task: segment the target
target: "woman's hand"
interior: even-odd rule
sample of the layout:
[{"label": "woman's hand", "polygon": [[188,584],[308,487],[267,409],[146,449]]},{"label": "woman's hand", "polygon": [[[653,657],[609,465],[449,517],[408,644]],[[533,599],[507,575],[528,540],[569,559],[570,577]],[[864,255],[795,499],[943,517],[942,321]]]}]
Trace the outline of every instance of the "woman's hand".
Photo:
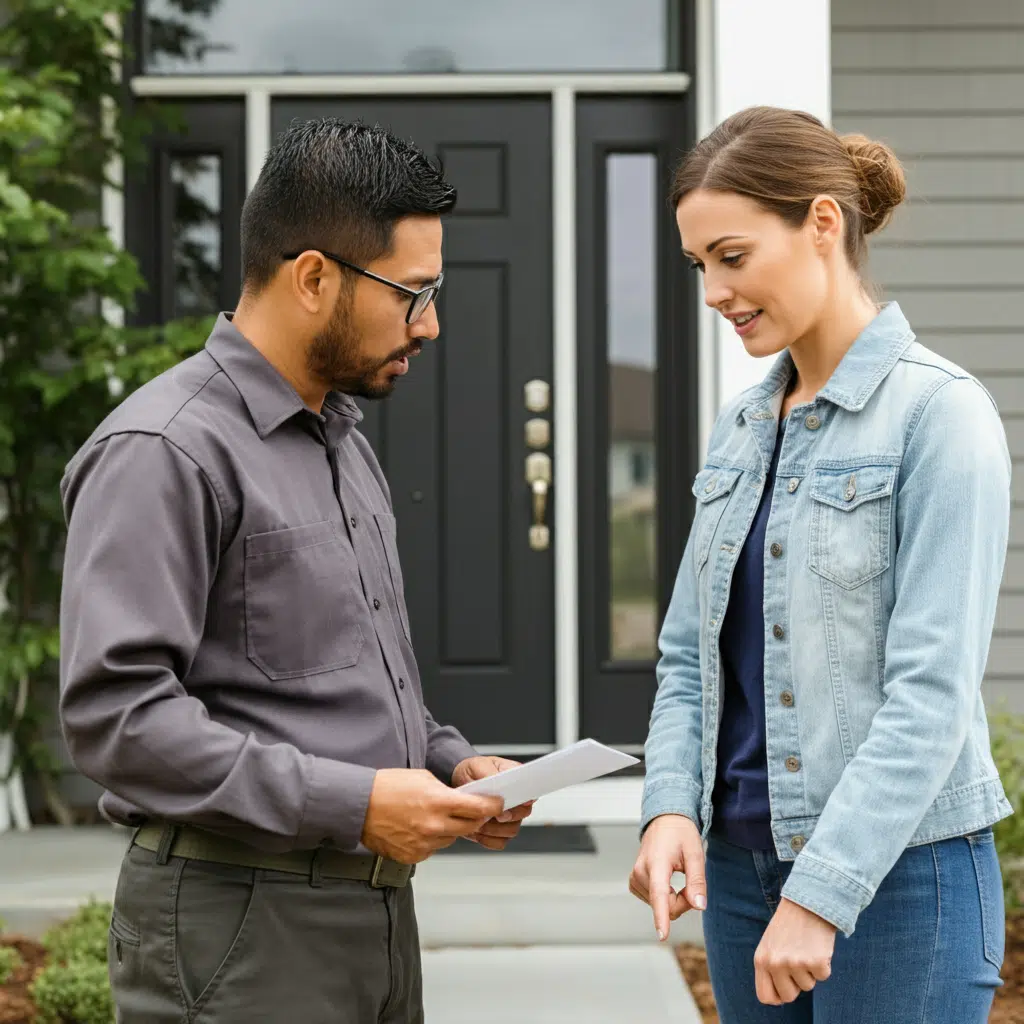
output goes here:
[{"label": "woman's hand", "polygon": [[[663,815],[654,819],[645,831],[640,851],[629,880],[629,889],[638,898],[652,907],[658,936],[661,941],[668,939],[670,923],[692,908],[705,909],[707,904],[703,843],[698,829],[690,819],[679,815]],[[675,871],[686,873],[686,887],[677,893],[671,886],[671,878]]]},{"label": "woman's hand", "polygon": [[831,973],[831,962],[835,943],[836,927],[812,912],[784,898],[764,934],[754,956],[756,993],[760,1002],[769,1005],[781,1005],[794,1001],[802,991],[810,991],[818,981],[828,980]]}]

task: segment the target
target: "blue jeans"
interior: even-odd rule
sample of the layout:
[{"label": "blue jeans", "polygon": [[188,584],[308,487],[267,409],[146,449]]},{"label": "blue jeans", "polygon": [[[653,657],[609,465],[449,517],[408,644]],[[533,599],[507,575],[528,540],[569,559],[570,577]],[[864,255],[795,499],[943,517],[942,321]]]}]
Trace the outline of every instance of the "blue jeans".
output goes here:
[{"label": "blue jeans", "polygon": [[748,851],[711,835],[707,852],[708,905],[703,924],[711,980],[721,1024],[860,1024],[986,1024],[1004,956],[1005,926],[1001,873],[990,829],[976,834],[906,849],[880,887],[872,903],[860,914],[852,937],[837,934],[830,979],[781,1008],[761,1004],[756,997],[753,962],[755,951],[780,900],[780,892],[792,866],[770,851]]}]

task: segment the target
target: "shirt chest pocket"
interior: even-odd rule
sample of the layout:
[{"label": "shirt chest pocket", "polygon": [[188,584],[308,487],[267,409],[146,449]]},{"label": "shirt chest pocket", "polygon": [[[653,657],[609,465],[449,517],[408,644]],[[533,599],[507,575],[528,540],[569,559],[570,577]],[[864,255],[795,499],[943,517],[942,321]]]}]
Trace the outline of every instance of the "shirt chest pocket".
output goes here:
[{"label": "shirt chest pocket", "polygon": [[245,541],[244,596],[247,657],[271,679],[297,678],[354,666],[358,661],[364,638],[358,622],[362,601],[357,564],[330,521],[246,536]]},{"label": "shirt chest pocket", "polygon": [[818,575],[848,590],[857,588],[884,572],[889,567],[893,489],[897,471],[895,466],[865,465],[856,467],[815,469],[810,478],[811,511],[809,545],[809,568]]},{"label": "shirt chest pocket", "polygon": [[695,478],[692,489],[696,502],[693,527],[695,571],[698,575],[707,561],[714,538],[731,494],[740,476],[740,470],[712,468],[702,470]]}]

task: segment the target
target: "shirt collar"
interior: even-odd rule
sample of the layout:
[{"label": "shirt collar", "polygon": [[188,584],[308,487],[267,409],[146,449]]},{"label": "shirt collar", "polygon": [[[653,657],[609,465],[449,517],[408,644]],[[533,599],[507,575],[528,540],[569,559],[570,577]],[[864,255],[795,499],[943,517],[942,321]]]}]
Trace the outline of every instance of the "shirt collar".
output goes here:
[{"label": "shirt collar", "polygon": [[[914,339],[914,334],[897,302],[887,302],[858,336],[818,396],[852,412],[862,411],[879,385],[891,371]],[[738,412],[738,418],[742,419],[746,411],[765,406],[786,387],[794,371],[792,358],[788,350],[781,354],[764,380],[749,391]]]},{"label": "shirt collar", "polygon": [[321,415],[311,412],[291,385],[254,345],[249,342],[233,323],[230,313],[220,313],[206,344],[206,350],[236,387],[246,406],[261,439],[265,438],[291,418],[304,412],[324,423],[328,442],[334,447],[362,418],[362,412],[351,397],[338,392],[328,392]]}]

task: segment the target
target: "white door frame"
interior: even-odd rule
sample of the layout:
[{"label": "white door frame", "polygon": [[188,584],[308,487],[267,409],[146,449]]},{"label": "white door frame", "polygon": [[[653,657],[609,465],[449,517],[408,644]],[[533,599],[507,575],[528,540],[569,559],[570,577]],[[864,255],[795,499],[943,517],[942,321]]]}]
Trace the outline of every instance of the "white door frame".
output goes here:
[{"label": "white door frame", "polygon": [[[575,108],[578,94],[682,94],[690,87],[690,77],[683,73],[649,74],[429,75],[193,76],[138,76],[130,80],[133,93],[140,97],[178,99],[241,96],[246,102],[246,176],[249,189],[254,184],[272,142],[271,103],[278,96],[414,97],[548,95],[552,100],[553,270],[553,350],[554,488],[559,497],[555,507],[555,687],[557,748],[579,739],[577,507],[576,318],[576,229]],[[123,201],[121,193],[111,190],[103,197],[106,220],[123,246]],[[528,755],[553,749],[547,744],[500,748],[506,753]]]}]

